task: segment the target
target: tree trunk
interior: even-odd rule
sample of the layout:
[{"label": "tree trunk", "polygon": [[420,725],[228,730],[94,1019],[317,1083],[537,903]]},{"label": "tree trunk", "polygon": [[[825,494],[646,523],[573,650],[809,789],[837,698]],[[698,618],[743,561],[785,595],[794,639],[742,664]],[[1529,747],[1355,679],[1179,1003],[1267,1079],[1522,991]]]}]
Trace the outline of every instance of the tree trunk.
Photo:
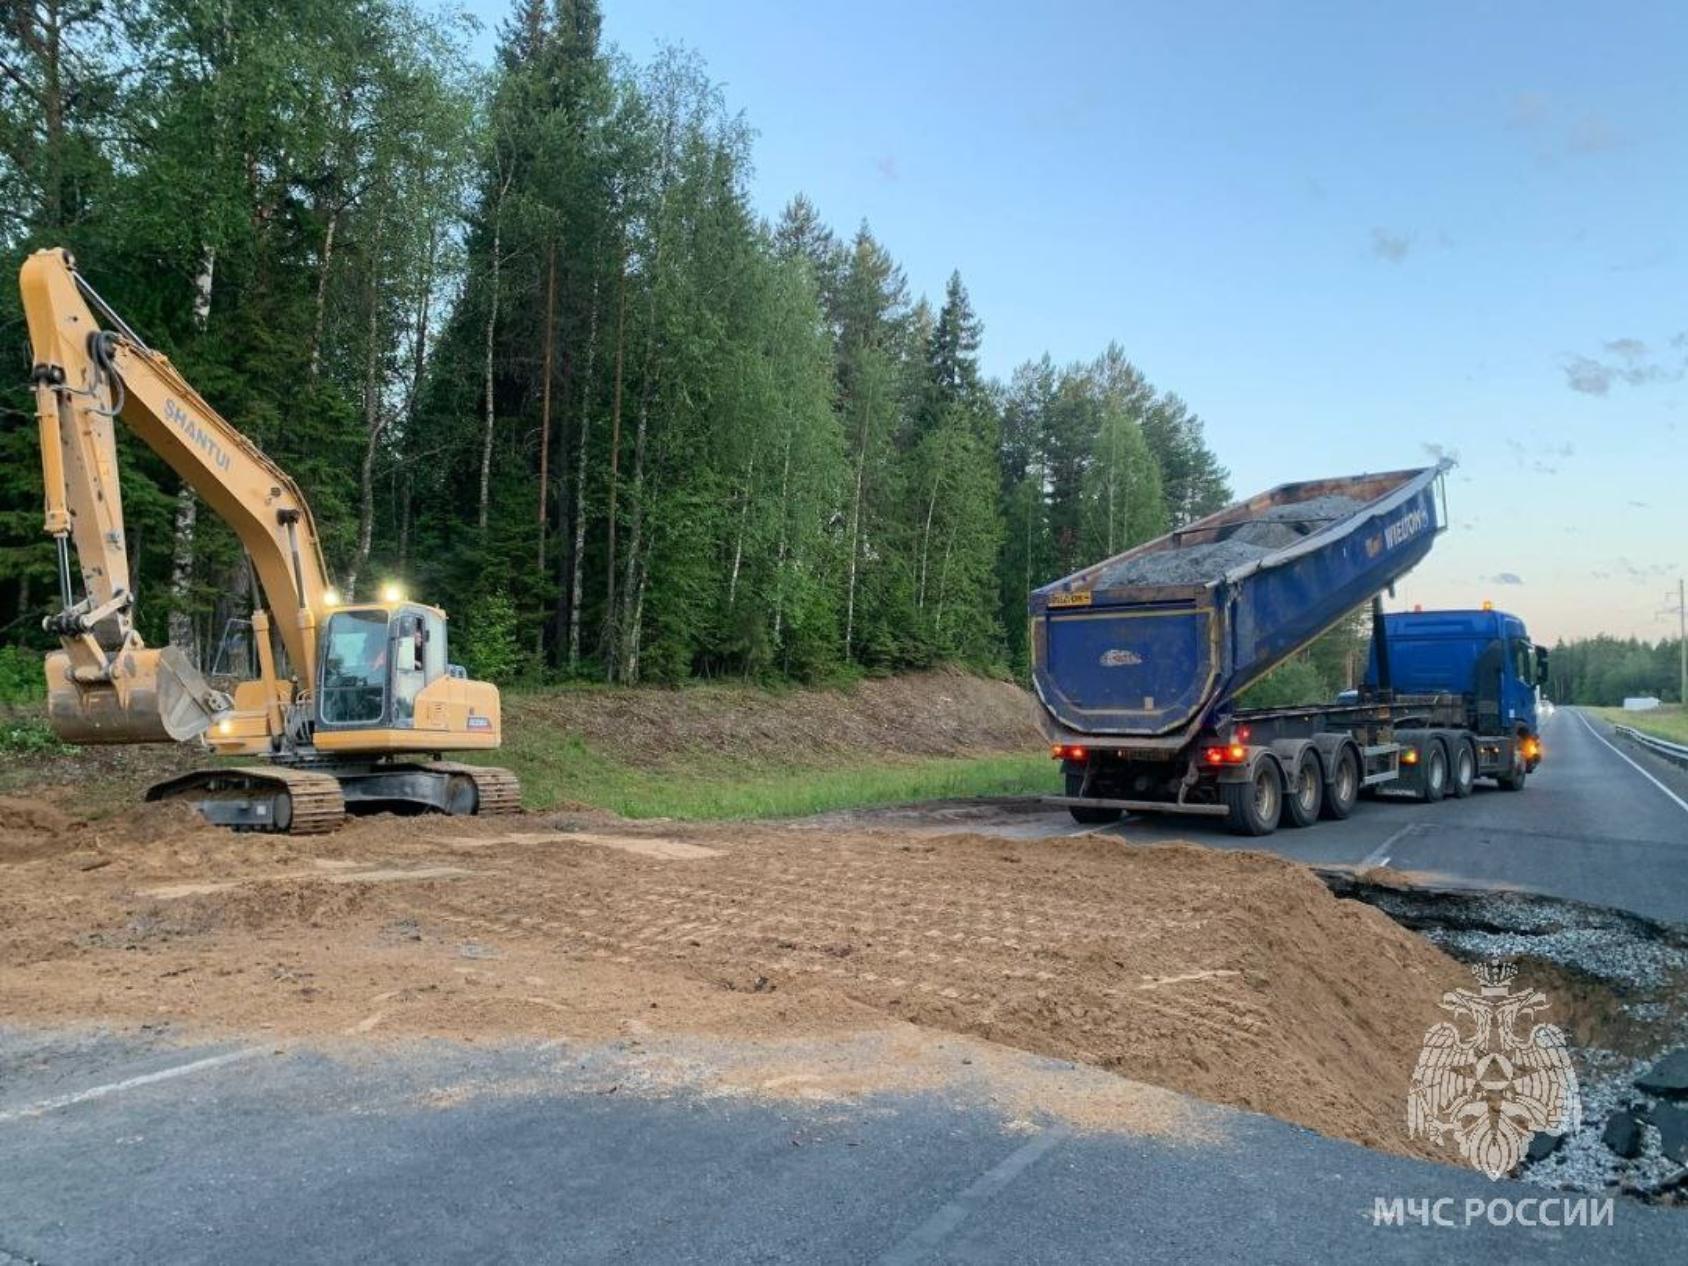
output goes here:
[{"label": "tree trunk", "polygon": [[495,424],[495,398],[494,355],[501,261],[501,213],[503,200],[513,177],[506,174],[494,204],[494,233],[491,248],[488,313],[485,332],[484,374],[485,384],[485,418],[479,478],[478,528],[484,537],[488,523],[490,491],[490,476]]},{"label": "tree trunk", "polygon": [[616,598],[617,537],[617,509],[620,430],[623,397],[627,267],[625,251],[622,264],[615,358],[608,499],[607,582],[607,597],[601,638],[607,679],[613,680],[615,651],[617,639]]},{"label": "tree trunk", "polygon": [[853,493],[849,541],[850,548],[847,578],[847,603],[844,653],[847,660],[851,657],[853,645],[855,596],[858,572],[859,538],[871,409],[865,402],[862,407],[862,419],[858,440],[858,461]]},{"label": "tree trunk", "polygon": [[366,441],[360,469],[360,514],[357,550],[346,582],[346,596],[348,600],[355,597],[357,582],[368,561],[372,543],[374,507],[373,498],[373,475],[375,458],[386,421],[385,411],[381,407],[380,377],[379,314],[380,253],[384,227],[384,206],[376,213],[370,262],[366,274],[367,325],[363,400],[366,432]]},{"label": "tree trunk", "polygon": [[642,611],[643,586],[635,584],[643,563],[639,555],[642,542],[644,499],[644,469],[651,393],[649,357],[647,355],[646,379],[641,388],[641,401],[636,429],[631,484],[629,492],[630,518],[622,604],[632,603],[631,618],[623,620],[621,630],[624,643],[622,682],[633,685],[637,672],[637,649],[639,638],[639,622]]},{"label": "tree trunk", "polygon": [[785,571],[788,549],[790,511],[789,504],[789,480],[791,465],[791,453],[794,428],[787,431],[781,479],[780,508],[780,528],[776,554],[775,593],[773,635],[774,646],[778,647],[781,641],[783,624],[783,601],[785,594]]},{"label": "tree trunk", "polygon": [[748,461],[744,484],[742,491],[739,521],[736,537],[729,586],[729,611],[736,605],[736,590],[740,574],[749,508],[752,496],[755,466],[755,456],[754,451]]},{"label": "tree trunk", "polygon": [[[190,663],[197,665],[199,661],[198,646],[189,605],[191,599],[197,519],[197,498],[191,487],[185,483],[178,489],[174,523],[170,589],[170,607],[167,626],[169,642],[182,650]],[[194,278],[193,322],[196,333],[204,334],[210,317],[217,249],[208,243],[202,249],[200,266]]]},{"label": "tree trunk", "polygon": [[312,335],[309,350],[308,385],[314,388],[319,378],[322,341],[325,321],[326,299],[335,240],[341,209],[337,201],[332,210],[325,230],[316,293]]},{"label": "tree trunk", "polygon": [[[551,404],[554,350],[556,271],[555,245],[553,241],[548,243],[547,260],[547,289],[542,368],[541,414],[537,509],[537,573],[543,575],[545,568],[548,520],[548,495]],[[543,633],[541,629],[540,640],[543,650]]]},{"label": "tree trunk", "polygon": [[591,402],[598,322],[599,277],[595,270],[591,300],[586,365],[582,383],[573,505],[573,523],[572,546],[569,556],[567,663],[570,673],[577,670],[579,661],[583,563],[586,528],[586,471],[588,462]]}]

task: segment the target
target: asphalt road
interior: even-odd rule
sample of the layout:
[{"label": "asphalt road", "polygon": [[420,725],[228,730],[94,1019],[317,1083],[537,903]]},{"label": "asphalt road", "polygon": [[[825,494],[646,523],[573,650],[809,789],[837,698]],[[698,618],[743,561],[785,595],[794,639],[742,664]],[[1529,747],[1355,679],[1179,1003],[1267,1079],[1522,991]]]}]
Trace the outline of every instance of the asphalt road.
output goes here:
[{"label": "asphalt road", "polygon": [[[1006,1128],[997,1113],[941,1093],[882,1096],[851,1105],[790,1106],[677,1091],[658,1098],[610,1092],[628,1080],[630,1054],[621,1046],[480,1048],[471,1044],[183,1047],[166,1040],[0,1030],[0,1263],[288,1262],[748,1262],[1435,1261],[1635,1263],[1688,1261],[1688,1212],[1618,1201],[1609,1227],[1375,1226],[1374,1200],[1516,1200],[1555,1193],[1454,1168],[1389,1157],[1254,1115],[1200,1105],[1201,1137],[1178,1139]],[[1450,882],[1526,887],[1688,923],[1688,774],[1603,742],[1603,727],[1562,709],[1546,726],[1547,761],[1520,794],[1485,789],[1462,803],[1365,803],[1351,820],[1242,842],[1198,820],[1130,821],[1108,830],[1128,843],[1187,836],[1224,847],[1267,847],[1304,861],[1437,872]],[[884,814],[927,829],[962,827],[1028,836],[1076,830],[1061,813],[979,807]]]},{"label": "asphalt road", "polygon": [[[1136,816],[1096,833],[1139,844],[1187,838],[1215,847],[1262,849],[1313,865],[1379,865],[1424,874],[1447,885],[1513,887],[1622,909],[1660,920],[1688,923],[1688,773],[1616,737],[1610,727],[1576,709],[1560,708],[1543,724],[1545,759],[1521,792],[1509,793],[1481,781],[1470,798],[1427,805],[1390,795],[1362,801],[1350,819],[1248,839],[1230,835],[1221,824],[1200,817]],[[1062,810],[980,817],[966,829],[1026,836],[1079,832]]]},{"label": "asphalt road", "polygon": [[[1202,1106],[1200,1140],[1006,1129],[996,1114],[935,1095],[885,1096],[854,1105],[783,1106],[678,1093],[655,1099],[614,1093],[626,1055],[615,1047],[490,1049],[442,1044],[364,1051],[258,1047],[184,1049],[94,1036],[0,1034],[0,1264],[24,1263],[597,1262],[1442,1262],[1680,1263],[1688,1253],[1688,1212],[1616,1201],[1609,1225],[1553,1229],[1489,1223],[1489,1201],[1555,1198],[1549,1190],[1371,1152],[1262,1117]],[[1377,1198],[1446,1203],[1450,1226],[1377,1225]],[[1485,1213],[1464,1226],[1468,1199]]]}]

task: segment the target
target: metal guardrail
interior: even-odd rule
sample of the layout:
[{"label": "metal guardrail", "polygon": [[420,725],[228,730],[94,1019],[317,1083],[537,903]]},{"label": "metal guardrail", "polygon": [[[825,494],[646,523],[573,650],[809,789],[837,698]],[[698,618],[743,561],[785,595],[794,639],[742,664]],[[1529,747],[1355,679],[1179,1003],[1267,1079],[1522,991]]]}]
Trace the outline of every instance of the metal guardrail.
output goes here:
[{"label": "metal guardrail", "polygon": [[1688,767],[1688,745],[1676,743],[1643,733],[1629,726],[1615,725],[1614,729],[1622,736],[1642,746],[1655,754],[1673,762]]}]

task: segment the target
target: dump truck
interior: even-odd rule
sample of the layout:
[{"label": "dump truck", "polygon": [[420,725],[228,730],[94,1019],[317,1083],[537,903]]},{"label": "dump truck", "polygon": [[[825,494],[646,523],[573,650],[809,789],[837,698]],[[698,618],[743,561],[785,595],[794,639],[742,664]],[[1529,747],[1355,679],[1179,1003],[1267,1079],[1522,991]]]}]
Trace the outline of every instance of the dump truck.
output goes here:
[{"label": "dump truck", "polygon": [[[1052,756],[1063,765],[1065,795],[1050,798],[1084,824],[1104,824],[1132,811],[1221,817],[1234,832],[1251,836],[1351,815],[1364,791],[1404,791],[1428,802],[1469,795],[1479,777],[1518,790],[1541,752],[1532,699],[1546,659],[1529,647],[1522,627],[1468,622],[1456,630],[1471,655],[1420,655],[1425,670],[1398,684],[1391,671],[1391,633],[1403,635],[1407,625],[1383,613],[1381,595],[1426,557],[1447,522],[1445,476],[1451,464],[1281,485],[1036,590],[1030,599],[1033,682]],[[1372,608],[1372,649],[1367,679],[1345,698],[1286,707],[1239,708],[1240,693],[1369,601]],[[1514,679],[1525,673],[1532,704],[1525,715]]]}]

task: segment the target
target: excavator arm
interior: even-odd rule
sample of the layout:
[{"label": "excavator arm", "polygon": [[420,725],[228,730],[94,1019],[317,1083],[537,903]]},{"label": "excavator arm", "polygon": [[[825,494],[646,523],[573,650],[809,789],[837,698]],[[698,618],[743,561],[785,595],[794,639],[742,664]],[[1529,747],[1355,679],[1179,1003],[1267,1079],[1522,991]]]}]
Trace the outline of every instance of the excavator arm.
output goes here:
[{"label": "excavator arm", "polygon": [[[315,680],[318,614],[335,602],[309,507],[294,480],[205,402],[163,355],[145,346],[75,272],[73,259],[61,249],[32,254],[21,268],[20,285],[33,351],[32,383],[36,398],[46,499],[44,529],[57,540],[63,609],[43,623],[60,637],[63,650],[48,657],[49,716],[57,733],[71,741],[114,743],[180,740],[198,736],[229,711],[230,699],[211,688],[177,648],[148,649],[133,626],[134,607],[113,425],[120,417],[235,533],[251,558],[276,629],[299,681]],[[269,619],[261,609],[254,623],[268,710],[278,728],[286,694],[276,678],[268,637]],[[80,568],[83,597],[73,592],[69,554],[73,545]]]}]

